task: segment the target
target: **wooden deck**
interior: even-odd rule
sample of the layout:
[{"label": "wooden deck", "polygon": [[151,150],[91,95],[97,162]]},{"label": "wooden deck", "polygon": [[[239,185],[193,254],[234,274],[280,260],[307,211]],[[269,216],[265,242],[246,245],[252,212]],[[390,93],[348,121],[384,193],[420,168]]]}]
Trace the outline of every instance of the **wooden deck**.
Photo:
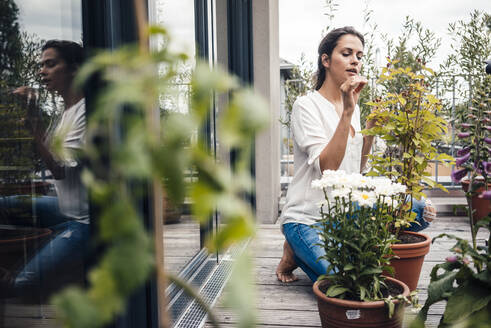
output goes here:
[{"label": "wooden deck", "polygon": [[[278,328],[283,327],[320,327],[320,321],[318,315],[316,301],[311,290],[311,282],[303,272],[298,268],[295,273],[299,276],[299,281],[289,284],[284,284],[277,281],[274,272],[281,256],[283,239],[278,225],[268,224],[263,224],[258,226],[258,235],[252,245],[255,255],[255,268],[257,293],[257,319],[258,327]],[[177,270],[191,257],[199,246],[196,243],[197,230],[195,224],[186,221],[179,225],[169,225],[164,240],[167,246],[166,262],[170,267],[172,271]],[[3,320],[4,327],[57,327],[54,310],[51,305],[28,306],[17,304],[9,304],[5,307],[0,307],[0,328]],[[448,250],[454,243],[452,241],[440,239],[432,245],[430,252],[426,257],[418,287],[421,304],[425,302],[430,269],[437,263],[444,261],[445,257],[451,254]],[[432,238],[443,232],[457,235],[462,238],[470,239],[470,230],[466,217],[445,216],[437,218],[425,232]],[[224,328],[237,327],[236,315],[228,309],[221,306],[219,301],[216,309],[218,313],[218,318]],[[434,305],[430,311],[427,327],[436,327],[446,305],[442,302]],[[481,244],[488,238],[488,234],[481,231],[478,237]],[[408,324],[413,315],[408,308],[405,323]]]},{"label": "wooden deck", "polygon": [[[296,282],[287,284],[277,281],[274,271],[282,253],[282,246],[284,239],[277,225],[268,225],[264,224],[259,226],[258,237],[254,243],[257,296],[257,321],[258,327],[278,328],[283,327],[320,327],[320,320],[318,314],[316,301],[311,290],[312,284],[306,275],[298,268],[295,272],[300,279]],[[435,264],[443,262],[446,256],[451,255],[449,248],[455,244],[452,240],[440,239],[431,246],[430,253],[426,256],[418,286],[420,302],[422,305],[426,299],[430,271]],[[446,216],[437,218],[430,227],[424,231],[432,238],[442,233],[453,234],[462,238],[470,239],[470,228],[465,217]],[[218,318],[224,327],[237,327],[236,315],[228,309],[217,305]],[[444,310],[445,302],[441,302],[432,306],[426,323],[426,327],[436,327]],[[409,307],[406,311],[405,325],[407,326],[414,315]],[[478,236],[481,244],[489,237],[487,233],[481,232]],[[208,323],[207,327],[211,327]]]}]

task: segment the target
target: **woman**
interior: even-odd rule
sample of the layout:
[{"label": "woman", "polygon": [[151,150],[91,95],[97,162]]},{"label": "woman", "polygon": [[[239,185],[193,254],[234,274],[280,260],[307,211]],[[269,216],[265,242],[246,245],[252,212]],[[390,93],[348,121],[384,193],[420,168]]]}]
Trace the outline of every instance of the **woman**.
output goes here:
[{"label": "woman", "polygon": [[[47,133],[46,128],[42,123],[34,89],[24,86],[18,88],[12,92],[24,99],[28,108],[26,122],[32,133],[36,147],[43,161],[53,176],[57,196],[40,196],[32,198],[32,207],[36,209],[37,226],[52,229],[54,237],[24,266],[15,279],[15,288],[22,292],[40,283],[40,276],[44,279],[43,285],[51,279],[55,285],[60,278],[58,273],[64,272],[83,261],[87,247],[89,232],[89,223],[87,191],[81,180],[82,165],[80,159],[74,155],[85,145],[86,120],[85,115],[85,102],[82,92],[73,88],[73,80],[84,59],[83,48],[75,42],[60,40],[49,40],[43,47],[40,61],[41,67],[40,72],[41,80],[48,90],[57,93],[63,100],[64,110],[51,135]],[[0,201],[0,206],[7,208],[14,208],[21,205],[14,196]],[[55,153],[51,145],[55,139],[61,140],[62,154]]]},{"label": "woman", "polygon": [[[294,138],[294,176],[289,188],[285,204],[280,219],[282,231],[286,239],[282,258],[276,270],[277,278],[283,282],[290,282],[297,279],[292,272],[299,265],[312,281],[316,281],[318,276],[326,273],[328,265],[325,260],[316,261],[324,252],[320,246],[316,245],[319,241],[317,231],[313,226],[320,217],[319,203],[324,199],[323,192],[310,188],[312,180],[321,178],[321,172],[325,170],[343,170],[349,173],[362,171],[367,161],[367,156],[372,146],[374,136],[361,136],[360,110],[357,104],[361,91],[368,81],[359,75],[364,47],[364,36],[351,27],[344,27],[333,30],[324,37],[318,48],[318,70],[316,76],[315,91],[297,99],[293,105],[291,126]],[[373,122],[368,121],[366,128],[373,128]]]}]

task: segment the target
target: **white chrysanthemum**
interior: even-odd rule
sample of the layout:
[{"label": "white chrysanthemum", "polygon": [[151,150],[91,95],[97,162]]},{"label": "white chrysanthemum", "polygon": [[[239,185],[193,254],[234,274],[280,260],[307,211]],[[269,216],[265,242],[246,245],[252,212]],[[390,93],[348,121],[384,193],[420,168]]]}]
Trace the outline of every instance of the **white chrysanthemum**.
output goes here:
[{"label": "white chrysanthemum", "polygon": [[369,177],[363,176],[362,174],[358,173],[353,173],[346,177],[348,181],[346,183],[350,185],[353,189],[358,188],[356,189],[363,188],[371,188],[372,186],[372,179]]},{"label": "white chrysanthemum", "polygon": [[323,185],[322,180],[320,179],[316,179],[311,182],[311,187],[314,189],[321,189],[322,191]]},{"label": "white chrysanthemum", "polygon": [[334,189],[332,190],[330,195],[334,198],[339,197],[340,199],[344,199],[345,201],[349,201],[349,194],[351,193],[351,189],[347,188],[337,188],[339,189]]},{"label": "white chrysanthemum", "polygon": [[384,197],[383,199],[383,203],[390,207],[395,208],[398,206],[399,202],[395,198],[391,197]]},{"label": "white chrysanthemum", "polygon": [[375,193],[372,191],[366,191],[355,190],[352,194],[352,200],[356,202],[357,202],[360,207],[373,207],[377,200]]}]

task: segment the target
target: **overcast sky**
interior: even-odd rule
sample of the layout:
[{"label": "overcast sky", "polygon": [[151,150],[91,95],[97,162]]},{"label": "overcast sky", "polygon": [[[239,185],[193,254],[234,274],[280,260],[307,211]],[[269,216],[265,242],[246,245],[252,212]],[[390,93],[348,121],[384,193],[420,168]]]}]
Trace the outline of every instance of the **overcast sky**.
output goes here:
[{"label": "overcast sky", "polygon": [[[471,11],[475,9],[491,13],[491,0],[337,0],[339,6],[331,26],[336,27],[351,25],[362,32],[366,31],[367,27],[363,26],[363,10],[368,2],[369,8],[373,10],[373,20],[377,23],[379,32],[386,33],[395,38],[400,33],[405,16],[408,15],[417,20],[422,22],[423,26],[429,28],[444,40],[434,62],[429,65],[436,68],[450,50],[449,44],[451,40],[447,33],[448,23],[462,19],[467,20]],[[279,13],[280,57],[297,64],[301,54],[305,53],[308,59],[315,62],[317,57],[316,50],[321,37],[321,31],[326,27],[328,20],[326,16],[325,0],[279,0]],[[80,0],[22,0],[16,2],[20,8],[20,21],[24,28],[45,39],[55,38],[81,41],[81,23]],[[163,10],[162,19],[166,21],[177,43],[181,43],[181,47],[192,53],[194,49],[193,0],[155,0]],[[385,55],[382,42],[377,40],[382,52],[381,57]]]},{"label": "overcast sky", "polygon": [[[462,19],[468,20],[470,12],[475,9],[491,13],[491,0],[368,0],[369,8],[373,10],[373,17],[378,26],[379,31],[388,34],[393,37],[397,37],[400,33],[404,20],[407,15],[422,23],[424,27],[429,28],[442,38],[442,44],[435,60],[430,66],[436,67],[445,57],[450,50],[449,44],[451,40],[447,33],[448,24]],[[326,12],[324,0],[279,0],[279,13],[280,57],[297,64],[302,51],[310,61],[316,61],[318,44],[321,39],[321,32],[327,24],[328,20],[324,14]],[[348,25],[354,26],[359,31],[364,32],[368,29],[363,26],[363,10],[365,6],[366,0],[340,0],[335,2],[339,4],[332,25],[334,27],[340,27]],[[383,56],[385,56],[382,43],[378,40]]]}]

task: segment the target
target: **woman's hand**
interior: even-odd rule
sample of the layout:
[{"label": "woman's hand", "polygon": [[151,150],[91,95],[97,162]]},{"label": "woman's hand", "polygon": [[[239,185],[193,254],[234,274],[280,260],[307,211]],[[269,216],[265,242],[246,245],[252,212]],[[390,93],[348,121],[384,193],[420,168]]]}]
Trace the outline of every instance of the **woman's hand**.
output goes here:
[{"label": "woman's hand", "polygon": [[363,76],[355,75],[357,76],[352,76],[345,81],[341,84],[340,89],[342,93],[344,110],[342,112],[351,115],[353,112],[360,95],[361,91],[367,83],[367,79]]},{"label": "woman's hand", "polygon": [[38,103],[38,94],[37,90],[26,86],[22,86],[12,91],[12,94],[19,96],[25,104],[27,111],[27,117],[22,119],[35,136],[44,134],[41,124],[41,117],[39,108]]}]

